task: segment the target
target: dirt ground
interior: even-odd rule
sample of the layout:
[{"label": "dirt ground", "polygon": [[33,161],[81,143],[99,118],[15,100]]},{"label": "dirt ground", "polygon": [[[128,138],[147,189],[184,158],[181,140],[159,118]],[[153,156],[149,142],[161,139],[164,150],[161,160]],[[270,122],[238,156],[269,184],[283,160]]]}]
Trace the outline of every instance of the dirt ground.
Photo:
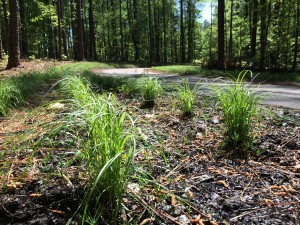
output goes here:
[{"label": "dirt ground", "polygon": [[[129,112],[136,121],[137,133],[137,154],[135,158],[134,167],[123,202],[124,207],[119,224],[191,224],[195,225],[262,224],[269,225],[300,224],[300,111],[277,107],[263,107],[253,126],[256,140],[247,161],[230,157],[221,149],[223,123],[220,110],[210,97],[201,96],[198,101],[194,117],[190,118],[183,117],[176,104],[176,97],[168,95],[160,98],[153,109],[140,109],[140,101],[126,98],[122,93],[117,93],[118,100],[127,107]],[[67,107],[52,107],[46,102],[62,98],[54,91],[45,90],[31,107],[13,111],[10,117],[0,119],[0,178],[3,182],[0,197],[0,224],[65,224],[74,214],[84,195],[85,178],[78,172],[84,165],[74,163],[65,167],[69,159],[75,157],[77,151],[76,144],[71,145],[73,133],[64,131],[54,136],[47,136],[48,127],[60,119],[63,112],[69,112]],[[43,144],[36,148],[30,144],[43,139]],[[51,63],[36,65],[39,70],[51,65]],[[23,67],[31,68],[30,64],[25,63]]]}]

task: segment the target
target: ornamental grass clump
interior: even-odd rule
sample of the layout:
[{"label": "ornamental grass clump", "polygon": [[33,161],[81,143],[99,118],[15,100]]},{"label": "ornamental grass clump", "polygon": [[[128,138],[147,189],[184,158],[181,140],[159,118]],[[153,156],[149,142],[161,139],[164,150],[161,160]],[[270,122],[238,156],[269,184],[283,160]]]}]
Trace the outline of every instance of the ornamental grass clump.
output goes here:
[{"label": "ornamental grass clump", "polygon": [[23,102],[23,97],[20,90],[18,88],[15,84],[11,79],[5,79],[0,81],[0,116],[7,116],[10,109],[14,107],[15,107]]},{"label": "ornamental grass clump", "polygon": [[113,95],[109,94],[97,95],[92,92],[89,84],[82,81],[81,78],[75,76],[66,78],[63,83],[63,88],[74,100],[75,106],[78,110],[74,113],[72,121],[81,121],[86,132],[86,138],[82,145],[80,154],[82,161],[86,166],[88,179],[87,188],[87,193],[78,211],[81,215],[82,224],[100,224],[104,223],[111,224],[117,224],[121,208],[122,199],[127,186],[127,179],[132,168],[131,167],[134,155],[135,147],[135,140],[132,134],[133,125],[133,121],[126,111],[119,108]]},{"label": "ornamental grass clump", "polygon": [[161,85],[161,81],[156,77],[146,77],[144,78],[140,78],[138,82],[142,95],[143,99],[143,103],[142,108],[153,108],[155,103],[155,100],[163,93],[163,89]]},{"label": "ornamental grass clump", "polygon": [[197,85],[195,85],[195,87],[191,89],[188,79],[184,79],[180,85],[178,86],[179,98],[179,102],[181,110],[182,110],[183,116],[191,117],[193,114],[195,108],[196,98],[196,91]]},{"label": "ornamental grass clump", "polygon": [[259,99],[258,95],[254,93],[253,89],[247,84],[244,81],[245,76],[248,72],[251,73],[251,71],[242,71],[236,80],[230,80],[230,84],[225,85],[225,87],[221,89],[215,89],[219,103],[222,109],[224,124],[224,136],[223,145],[226,150],[231,152],[236,155],[245,156],[248,152],[253,142],[253,136],[251,135],[253,119],[257,112],[258,108]]}]

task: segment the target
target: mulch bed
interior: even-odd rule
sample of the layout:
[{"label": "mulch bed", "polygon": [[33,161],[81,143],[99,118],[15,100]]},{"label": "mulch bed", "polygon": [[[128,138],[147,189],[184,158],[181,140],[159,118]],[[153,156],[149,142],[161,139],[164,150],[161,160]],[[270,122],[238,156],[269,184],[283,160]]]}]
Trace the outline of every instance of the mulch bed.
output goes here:
[{"label": "mulch bed", "polygon": [[[211,99],[204,97],[200,98],[195,115],[190,118],[182,118],[174,97],[166,96],[160,99],[153,109],[140,109],[140,103],[135,100],[129,100],[119,95],[120,101],[128,106],[128,110],[135,120],[138,132],[137,145],[137,153],[134,164],[135,171],[130,178],[128,191],[124,197],[124,208],[121,218],[123,224],[242,224],[300,224],[300,111],[281,108],[264,108],[253,125],[256,138],[252,151],[247,160],[231,157],[221,150],[222,135],[222,121],[220,110]],[[82,166],[74,163],[65,168],[65,164],[74,157],[76,148],[66,148],[64,144],[73,137],[67,134],[43,139],[51,141],[55,140],[61,145],[53,146],[45,142],[44,146],[34,149],[30,145],[26,148],[20,143],[15,145],[20,135],[31,134],[26,140],[37,140],[46,135],[44,124],[57,120],[57,114],[67,109],[50,110],[44,107],[42,115],[22,111],[16,112],[13,117],[0,120],[1,134],[1,152],[0,163],[2,170],[0,177],[4,183],[0,198],[0,224],[66,224],[69,218],[74,214],[83,196],[85,179],[83,172],[78,172]],[[9,152],[11,146],[20,147],[21,151]]]}]

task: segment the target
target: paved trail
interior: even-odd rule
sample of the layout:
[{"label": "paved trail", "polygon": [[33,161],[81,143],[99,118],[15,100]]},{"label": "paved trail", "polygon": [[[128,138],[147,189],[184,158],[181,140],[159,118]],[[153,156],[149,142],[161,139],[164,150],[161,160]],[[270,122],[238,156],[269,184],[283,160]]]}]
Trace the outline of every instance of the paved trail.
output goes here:
[{"label": "paved trail", "polygon": [[[98,69],[93,69],[93,72],[100,75],[123,76],[140,76],[147,75],[160,77],[169,82],[176,82],[184,77],[189,79],[191,85],[195,85],[197,83],[200,90],[207,94],[212,94],[209,87],[213,85],[216,86],[223,86],[227,84],[225,80],[209,78],[205,78],[197,76],[179,76],[175,74],[165,74],[146,68],[122,68],[120,69],[104,69],[106,70]],[[300,109],[300,87],[285,85],[262,84],[258,86],[256,85],[252,86],[257,92],[262,94],[263,99],[262,103],[267,105],[280,106],[295,109]]]}]

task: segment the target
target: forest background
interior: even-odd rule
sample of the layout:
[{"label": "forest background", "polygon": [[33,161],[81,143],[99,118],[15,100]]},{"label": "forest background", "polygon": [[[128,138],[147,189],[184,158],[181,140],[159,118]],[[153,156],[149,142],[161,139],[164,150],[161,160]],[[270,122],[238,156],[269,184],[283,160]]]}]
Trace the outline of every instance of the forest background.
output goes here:
[{"label": "forest background", "polygon": [[[18,66],[20,58],[48,58],[58,60],[76,60],[121,61],[132,62],[149,65],[158,64],[197,63],[210,68],[231,68],[270,69],[274,70],[295,71],[299,70],[299,25],[300,3],[296,0],[213,0],[209,1],[191,0],[69,0],[1,0],[2,6],[0,22],[1,23],[0,46],[1,58],[9,57],[7,68]],[[212,18],[205,18],[210,14]]]}]

